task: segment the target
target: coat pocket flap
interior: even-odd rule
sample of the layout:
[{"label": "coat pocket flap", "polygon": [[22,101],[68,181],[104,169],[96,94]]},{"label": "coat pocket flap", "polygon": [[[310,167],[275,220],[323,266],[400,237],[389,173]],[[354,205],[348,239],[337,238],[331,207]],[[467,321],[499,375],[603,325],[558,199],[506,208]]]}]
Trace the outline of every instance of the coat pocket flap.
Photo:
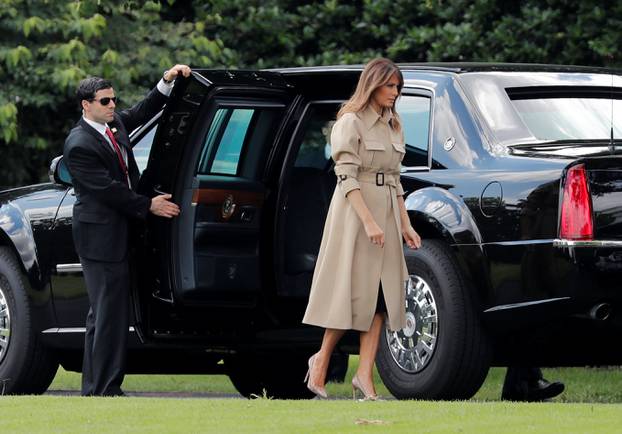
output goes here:
[{"label": "coat pocket flap", "polygon": [[386,150],[385,145],[382,141],[370,140],[366,140],[365,139],[364,144],[366,150],[377,151],[384,151]]},{"label": "coat pocket flap", "polygon": [[405,153],[405,144],[403,143],[393,142],[392,144],[394,149],[398,152],[403,153]]},{"label": "coat pocket flap", "polygon": [[109,223],[109,217],[97,213],[89,212],[81,212],[78,216],[78,221],[88,223],[106,224]]}]

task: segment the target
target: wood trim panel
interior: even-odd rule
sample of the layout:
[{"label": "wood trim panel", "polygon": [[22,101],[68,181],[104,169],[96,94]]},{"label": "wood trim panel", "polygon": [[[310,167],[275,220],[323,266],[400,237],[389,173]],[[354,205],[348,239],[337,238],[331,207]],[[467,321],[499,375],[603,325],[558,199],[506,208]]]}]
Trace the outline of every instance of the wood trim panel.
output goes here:
[{"label": "wood trim panel", "polygon": [[233,196],[233,201],[238,207],[251,205],[260,208],[264,201],[263,192],[254,192],[229,189],[219,189],[203,188],[193,190],[193,197],[192,201],[194,204],[207,205],[216,205],[221,206],[229,196]]}]

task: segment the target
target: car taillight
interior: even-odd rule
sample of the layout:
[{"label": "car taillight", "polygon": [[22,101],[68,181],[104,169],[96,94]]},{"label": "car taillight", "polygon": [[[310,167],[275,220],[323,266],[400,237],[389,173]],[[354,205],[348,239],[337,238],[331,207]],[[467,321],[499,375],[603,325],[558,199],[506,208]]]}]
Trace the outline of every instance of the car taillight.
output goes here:
[{"label": "car taillight", "polygon": [[583,163],[572,167],[568,170],[564,187],[561,210],[560,229],[560,238],[574,240],[593,240],[592,202],[587,183],[587,175]]}]

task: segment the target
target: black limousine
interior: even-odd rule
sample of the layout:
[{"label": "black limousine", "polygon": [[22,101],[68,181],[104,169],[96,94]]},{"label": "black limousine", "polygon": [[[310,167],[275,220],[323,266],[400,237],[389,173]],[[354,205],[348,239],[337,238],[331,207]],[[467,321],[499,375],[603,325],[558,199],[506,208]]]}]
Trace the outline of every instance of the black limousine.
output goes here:
[{"label": "black limousine", "polygon": [[[589,365],[622,363],[622,284],[622,77],[619,70],[547,65],[471,64],[403,64],[405,86],[398,107],[405,128],[406,150],[401,173],[409,215],[424,244],[419,251],[406,250],[410,278],[406,290],[407,327],[397,333],[385,332],[382,337],[376,366],[385,384],[397,398],[466,399],[478,391],[491,365]],[[302,381],[308,356],[319,346],[321,330],[301,325],[328,204],[336,182],[327,138],[340,103],[349,96],[363,67],[359,65],[257,71],[195,70],[191,77],[177,82],[167,108],[131,136],[142,171],[139,190],[147,196],[169,191],[182,209],[180,217],[168,222],[154,216],[136,227],[132,236],[133,310],[128,366],[129,373],[226,373],[244,396],[265,391],[273,397],[296,398],[312,397]],[[0,192],[0,380],[5,393],[42,393],[47,389],[59,365],[79,372],[88,300],[71,236],[71,214],[75,198],[61,159],[51,165],[52,182]],[[343,339],[339,351],[357,352],[357,339]]]}]

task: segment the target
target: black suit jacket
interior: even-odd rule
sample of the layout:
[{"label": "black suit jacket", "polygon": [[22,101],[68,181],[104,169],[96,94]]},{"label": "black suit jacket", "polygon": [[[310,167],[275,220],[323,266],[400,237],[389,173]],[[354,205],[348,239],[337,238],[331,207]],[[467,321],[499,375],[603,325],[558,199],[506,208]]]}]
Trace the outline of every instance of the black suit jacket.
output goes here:
[{"label": "black suit jacket", "polygon": [[83,258],[99,261],[114,262],[123,260],[127,256],[129,224],[131,219],[144,219],[148,213],[151,201],[149,197],[137,194],[134,190],[138,182],[139,172],[130,144],[128,133],[147,121],[161,109],[168,98],[154,88],[146,98],[131,108],[115,114],[114,119],[108,126],[117,129],[115,137],[119,145],[125,148],[128,156],[128,168],[132,189],[128,187],[117,156],[104,137],[81,118],[66,139],[64,146],[64,159],[71,175],[77,199],[73,209],[73,235],[77,253]]}]

